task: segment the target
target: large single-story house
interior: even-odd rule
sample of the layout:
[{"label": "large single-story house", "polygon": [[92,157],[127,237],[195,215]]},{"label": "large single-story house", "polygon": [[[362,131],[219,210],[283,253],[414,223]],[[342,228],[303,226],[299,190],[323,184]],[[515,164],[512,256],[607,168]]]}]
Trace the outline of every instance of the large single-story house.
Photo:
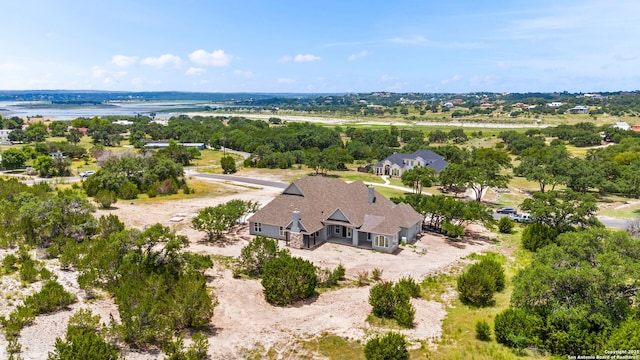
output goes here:
[{"label": "large single-story house", "polygon": [[378,193],[372,186],[367,187],[362,181],[347,183],[339,179],[316,176],[308,176],[293,182],[277,197],[254,214],[249,220],[250,234],[285,240],[288,246],[299,248],[312,248],[324,242],[334,242],[386,252],[394,252],[402,242],[410,242],[417,238],[421,232],[423,217],[406,203],[396,204]]},{"label": "large single-story house", "polygon": [[395,153],[383,160],[373,166],[374,174],[379,175],[387,175],[396,177],[400,177],[404,171],[417,167],[426,166],[434,169],[439,174],[448,164],[441,155],[437,154],[430,150],[419,150],[411,154],[399,153]]},{"label": "large single-story house", "polygon": [[624,122],[616,122],[613,126],[613,128],[615,128],[627,131],[632,130],[632,128],[628,123]]}]

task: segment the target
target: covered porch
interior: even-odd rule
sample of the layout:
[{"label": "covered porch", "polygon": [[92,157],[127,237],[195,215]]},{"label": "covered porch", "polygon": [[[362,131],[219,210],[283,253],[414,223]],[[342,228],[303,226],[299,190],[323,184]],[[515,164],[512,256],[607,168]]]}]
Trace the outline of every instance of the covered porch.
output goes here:
[{"label": "covered porch", "polygon": [[317,232],[310,234],[303,233],[293,234],[289,231],[285,231],[285,242],[286,246],[303,249],[312,249],[320,245],[324,242],[318,237]]}]

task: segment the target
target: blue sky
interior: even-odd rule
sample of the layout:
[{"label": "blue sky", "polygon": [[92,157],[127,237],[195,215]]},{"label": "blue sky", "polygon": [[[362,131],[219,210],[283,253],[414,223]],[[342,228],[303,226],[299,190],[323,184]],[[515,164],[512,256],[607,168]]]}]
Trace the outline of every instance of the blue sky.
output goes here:
[{"label": "blue sky", "polygon": [[0,90],[47,89],[79,89],[145,91],[270,92],[362,92],[383,91],[406,92],[546,92],[559,91],[582,92],[636,90],[640,89],[640,0],[471,1],[432,1],[236,0],[232,1],[174,0],[153,1],[121,0],[4,0],[0,5],[2,32],[0,36]]}]

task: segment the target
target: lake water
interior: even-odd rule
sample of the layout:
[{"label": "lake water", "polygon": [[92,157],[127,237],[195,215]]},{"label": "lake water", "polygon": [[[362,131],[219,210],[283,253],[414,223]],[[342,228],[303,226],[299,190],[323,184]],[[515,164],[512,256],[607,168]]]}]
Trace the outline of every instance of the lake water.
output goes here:
[{"label": "lake water", "polygon": [[148,115],[154,111],[157,119],[167,119],[184,113],[198,111],[205,111],[205,106],[216,107],[220,107],[220,104],[184,103],[111,103],[106,106],[83,106],[58,108],[47,104],[28,102],[0,102],[0,115],[7,117],[17,116],[23,118],[39,116],[56,120],[71,120],[81,117],[90,118],[96,116],[123,116]]}]

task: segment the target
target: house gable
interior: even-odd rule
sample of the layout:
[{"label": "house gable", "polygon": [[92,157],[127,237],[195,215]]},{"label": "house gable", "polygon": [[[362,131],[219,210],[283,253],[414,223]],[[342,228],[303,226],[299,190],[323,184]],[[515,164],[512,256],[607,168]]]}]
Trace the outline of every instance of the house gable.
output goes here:
[{"label": "house gable", "polygon": [[302,191],[297,187],[295,183],[291,183],[283,192],[282,194],[292,195],[303,196],[304,198],[304,195]]},{"label": "house gable", "polygon": [[338,208],[326,219],[328,220],[339,221],[344,222],[351,223],[351,222],[347,217],[342,211],[342,210]]}]

